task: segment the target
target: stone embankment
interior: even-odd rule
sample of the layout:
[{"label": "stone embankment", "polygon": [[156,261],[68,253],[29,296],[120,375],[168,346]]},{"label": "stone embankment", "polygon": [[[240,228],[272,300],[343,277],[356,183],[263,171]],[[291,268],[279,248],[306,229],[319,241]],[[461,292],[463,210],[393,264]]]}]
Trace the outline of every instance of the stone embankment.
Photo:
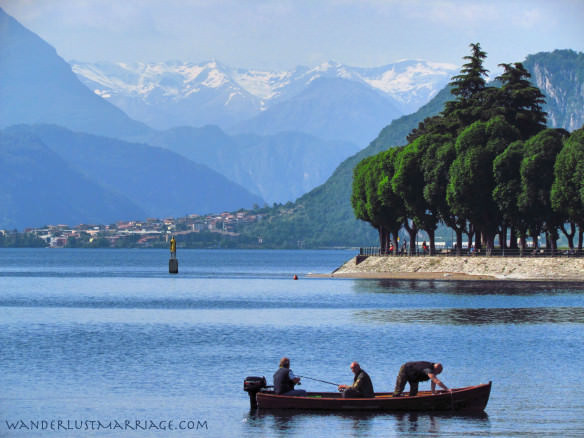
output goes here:
[{"label": "stone embankment", "polygon": [[409,257],[405,256],[359,256],[351,259],[332,273],[330,277],[351,278],[421,279],[452,280],[513,280],[536,281],[559,281],[584,282],[584,258],[556,257],[501,257],[467,256],[456,257],[428,256]]}]

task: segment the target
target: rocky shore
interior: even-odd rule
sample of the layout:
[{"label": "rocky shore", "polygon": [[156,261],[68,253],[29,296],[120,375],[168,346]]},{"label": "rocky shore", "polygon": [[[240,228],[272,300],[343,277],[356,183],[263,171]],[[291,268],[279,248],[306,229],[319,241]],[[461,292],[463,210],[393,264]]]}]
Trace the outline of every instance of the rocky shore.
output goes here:
[{"label": "rocky shore", "polygon": [[584,258],[552,257],[482,257],[474,256],[458,257],[424,256],[412,257],[376,256],[358,257],[351,259],[332,273],[325,276],[344,278],[416,279],[455,280],[503,280],[584,282]]}]

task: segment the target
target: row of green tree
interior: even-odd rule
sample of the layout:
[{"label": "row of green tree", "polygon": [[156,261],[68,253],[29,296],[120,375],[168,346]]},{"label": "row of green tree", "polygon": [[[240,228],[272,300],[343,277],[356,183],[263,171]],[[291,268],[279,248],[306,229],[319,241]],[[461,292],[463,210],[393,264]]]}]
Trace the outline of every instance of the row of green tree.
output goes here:
[{"label": "row of green tree", "polygon": [[455,99],[447,103],[441,114],[426,119],[408,135],[408,145],[393,148],[362,160],[354,169],[351,201],[356,217],[369,223],[379,231],[380,248],[397,247],[398,233],[403,227],[409,235],[410,250],[414,251],[417,232],[422,229],[429,237],[431,253],[435,251],[435,231],[441,222],[456,232],[456,248],[460,252],[464,233],[468,236],[469,246],[474,239],[477,249],[485,245],[488,254],[493,250],[497,235],[503,248],[509,238],[510,246],[524,251],[530,236],[537,249],[539,235],[545,234],[548,248],[555,249],[560,230],[566,235],[570,248],[574,249],[574,236],[578,234],[578,248],[582,250],[584,223],[584,127],[570,134],[562,129],[547,129],[543,93],[529,81],[530,75],[521,63],[501,64],[503,72],[496,80],[495,86],[488,86],[486,81],[487,71],[483,65],[486,55],[478,43],[470,45],[472,54],[467,56],[459,74],[453,77],[450,86]]},{"label": "row of green tree", "polygon": [[10,247],[14,248],[39,247],[45,247],[46,243],[44,240],[39,238],[32,234],[28,233],[20,233],[16,230],[4,232],[0,232],[0,248],[6,248]]}]

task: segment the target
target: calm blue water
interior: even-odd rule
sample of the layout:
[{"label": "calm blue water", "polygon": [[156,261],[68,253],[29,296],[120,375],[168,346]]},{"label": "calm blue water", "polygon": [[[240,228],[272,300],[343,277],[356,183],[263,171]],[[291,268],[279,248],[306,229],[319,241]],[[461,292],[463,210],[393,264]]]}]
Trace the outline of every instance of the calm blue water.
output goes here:
[{"label": "calm blue water", "polygon": [[[185,436],[236,437],[423,436],[584,436],[584,403],[580,389],[584,376],[584,286],[533,283],[342,280],[305,278],[306,273],[328,273],[355,254],[350,251],[179,251],[179,275],[168,275],[168,252],[155,250],[0,250],[0,437],[71,436],[178,437]],[[241,390],[245,375],[272,376],[282,355],[290,356],[295,373],[345,384],[353,380],[348,364],[356,359],[371,376],[376,390],[392,390],[401,363],[411,360],[442,361],[444,368],[441,379],[454,388],[493,380],[493,389],[485,415],[377,414],[250,413],[248,395]],[[333,386],[305,380],[303,387],[308,390],[334,390]],[[148,430],[130,430],[129,426],[147,426]],[[10,430],[8,424],[16,424],[19,430]],[[98,430],[99,424],[112,428]]]}]

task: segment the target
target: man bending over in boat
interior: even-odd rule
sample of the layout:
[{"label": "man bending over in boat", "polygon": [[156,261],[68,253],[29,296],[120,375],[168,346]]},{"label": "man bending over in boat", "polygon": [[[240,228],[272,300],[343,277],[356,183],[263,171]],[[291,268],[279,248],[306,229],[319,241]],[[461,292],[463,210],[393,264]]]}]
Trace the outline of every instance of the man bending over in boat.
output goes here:
[{"label": "man bending over in boat", "polygon": [[418,392],[418,382],[431,380],[431,390],[434,395],[436,392],[436,385],[438,385],[447,391],[451,391],[435,376],[443,371],[442,364],[423,361],[418,362],[409,362],[402,365],[400,369],[397,377],[395,389],[393,395],[396,397],[401,396],[406,384],[409,383],[410,387],[409,396],[415,396]]},{"label": "man bending over in boat", "polygon": [[300,378],[295,376],[290,368],[290,361],[287,357],[283,357],[280,361],[279,368],[273,376],[274,390],[275,394],[291,396],[302,396],[306,394],[306,390],[297,390],[293,387],[300,382]]},{"label": "man bending over in boat", "polygon": [[342,392],[344,398],[359,398],[374,397],[373,385],[369,376],[360,366],[358,362],[352,362],[350,366],[351,369],[354,374],[354,381],[352,385],[339,385],[338,390]]}]

